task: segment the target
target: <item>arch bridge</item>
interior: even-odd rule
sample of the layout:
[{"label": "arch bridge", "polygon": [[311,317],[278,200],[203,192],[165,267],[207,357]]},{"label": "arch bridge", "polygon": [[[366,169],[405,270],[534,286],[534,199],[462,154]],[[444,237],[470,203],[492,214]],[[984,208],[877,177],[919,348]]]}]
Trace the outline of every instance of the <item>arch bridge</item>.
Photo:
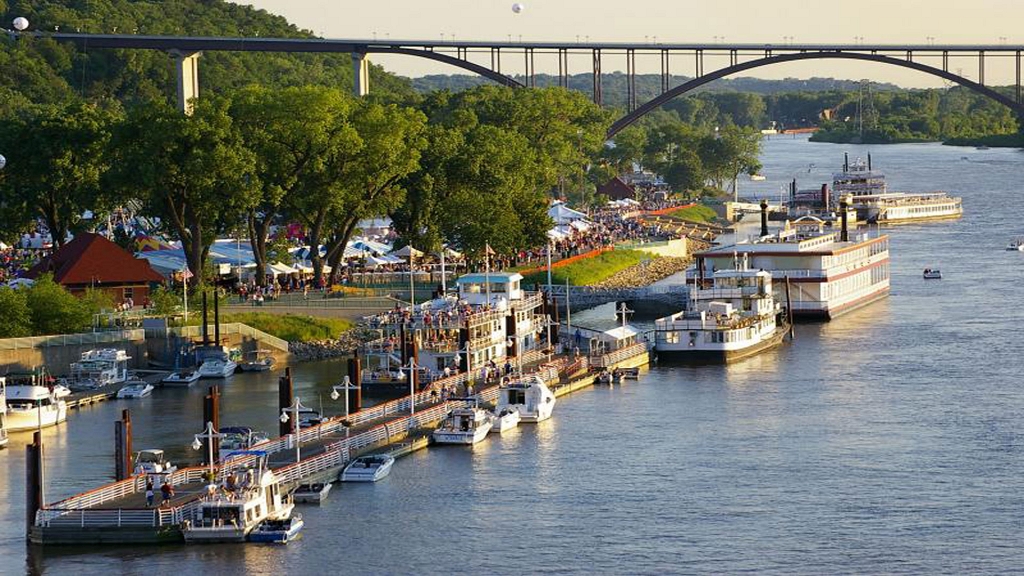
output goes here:
[{"label": "arch bridge", "polygon": [[[536,62],[557,60],[557,80],[559,86],[568,87],[571,62],[585,61],[579,69],[592,75],[590,94],[595,103],[603,104],[603,65],[617,61],[624,67],[626,79],[626,115],[614,122],[607,135],[611,137],[670,100],[725,76],[769,65],[817,59],[859,60],[893,65],[929,74],[965,87],[1007,106],[1024,117],[1024,96],[1022,92],[1022,45],[996,44],[842,44],[662,43],[647,41],[641,43],[539,42],[444,41],[361,39],[193,37],[30,32],[10,34],[52,38],[57,41],[72,42],[81,49],[145,49],[165,51],[176,56],[178,64],[178,93],[180,106],[187,111],[188,101],[198,95],[198,55],[205,51],[344,53],[352,54],[356,94],[362,96],[369,92],[369,54],[392,54],[423,58],[456,67],[511,87],[533,87],[537,85]],[[639,102],[636,81],[638,58],[660,60],[660,93],[648,102]],[[1005,93],[986,85],[986,66],[992,61],[1010,61],[1014,74],[1013,90]],[[672,87],[673,74],[693,74],[687,81]],[[975,73],[969,76],[962,72],[964,60],[973,61]]]}]

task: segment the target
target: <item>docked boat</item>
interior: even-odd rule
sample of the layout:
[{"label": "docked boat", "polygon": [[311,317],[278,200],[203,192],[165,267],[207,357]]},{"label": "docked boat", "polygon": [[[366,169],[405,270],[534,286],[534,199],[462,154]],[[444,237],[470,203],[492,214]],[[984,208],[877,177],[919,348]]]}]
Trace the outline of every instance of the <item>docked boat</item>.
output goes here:
[{"label": "docked boat", "polygon": [[951,197],[944,192],[910,193],[888,191],[884,174],[872,169],[870,154],[866,163],[859,158],[851,164],[847,155],[841,172],[833,176],[833,190],[838,196],[849,195],[852,199],[851,207],[855,208],[860,219],[870,223],[893,224],[960,218],[963,213],[962,200],[958,197]]},{"label": "docked boat", "polygon": [[313,503],[320,504],[326,499],[332,488],[332,484],[328,482],[321,483],[303,484],[297,487],[292,495],[294,503]]},{"label": "docked boat", "polygon": [[923,272],[923,279],[942,279],[942,275],[939,269],[926,268]]},{"label": "docked boat", "polygon": [[8,444],[8,440],[6,424],[6,414],[7,410],[6,403],[6,380],[4,377],[0,377],[0,448],[4,447]]},{"label": "docked boat", "polygon": [[435,443],[442,444],[452,444],[471,445],[482,441],[487,435],[493,426],[494,418],[490,412],[476,406],[469,406],[453,409],[438,428],[432,432],[432,436]]},{"label": "docked boat", "polygon": [[342,472],[339,479],[343,482],[376,482],[388,476],[390,472],[395,460],[393,456],[386,454],[372,454],[358,457],[349,463]]},{"label": "docked boat", "polygon": [[171,474],[177,470],[177,466],[174,465],[165,458],[164,451],[160,449],[144,449],[137,453],[135,461],[135,474],[160,475]]},{"label": "docked boat", "polygon": [[226,378],[234,374],[238,364],[231,359],[226,352],[222,352],[221,355],[210,355],[202,362],[197,371],[199,378],[203,379],[208,378]]},{"label": "docked boat", "polygon": [[297,536],[305,525],[300,514],[292,514],[289,518],[277,520],[265,520],[254,530],[248,534],[248,541],[259,543],[286,543],[292,540]]},{"label": "docked boat", "polygon": [[172,373],[161,380],[161,383],[166,386],[175,387],[189,387],[200,379],[200,375],[198,371],[194,370],[179,370]]},{"label": "docked boat", "polygon": [[235,454],[249,450],[261,442],[268,440],[268,436],[262,432],[253,430],[251,427],[239,426],[221,427],[217,432],[221,434],[220,443],[220,456],[222,460],[226,460]]},{"label": "docked boat", "polygon": [[1024,236],[1015,238],[1007,245],[1006,250],[1009,251],[1024,251]]},{"label": "docked boat", "polygon": [[258,372],[267,371],[271,369],[275,361],[269,350],[257,350],[245,353],[245,359],[237,365],[242,372]]},{"label": "docked boat", "polygon": [[600,371],[595,378],[595,384],[604,385],[611,385],[613,382],[612,374],[606,370]]},{"label": "docked boat", "polygon": [[119,399],[133,399],[142,398],[151,394],[154,388],[151,384],[141,380],[139,381],[130,381],[123,387],[119,390],[116,396]]},{"label": "docked boat", "polygon": [[265,521],[287,521],[290,517],[295,506],[284,493],[277,477],[267,466],[266,452],[247,452],[258,457],[254,465],[244,469],[240,468],[228,473],[222,483],[208,485],[206,494],[200,498],[191,519],[183,523],[182,532],[186,543],[244,542],[249,534]]},{"label": "docked boat", "polygon": [[64,422],[67,416],[67,406],[65,398],[59,398],[54,390],[46,386],[32,385],[14,385],[6,387],[6,426],[8,432],[23,431],[52,426]]},{"label": "docked boat", "polygon": [[522,419],[517,408],[513,407],[507,407],[497,412],[494,416],[494,423],[490,432],[500,434],[517,427]]},{"label": "docked boat", "polygon": [[499,388],[499,396],[495,408],[499,413],[504,410],[514,408],[519,412],[522,422],[535,423],[545,420],[551,417],[556,401],[554,394],[546,385],[542,379],[536,376],[530,376],[524,379],[512,382]]},{"label": "docked boat", "polygon": [[748,255],[734,259],[734,269],[715,271],[711,287],[696,287],[690,291],[691,299],[686,309],[670,316],[655,321],[655,348],[660,358],[670,358],[693,362],[722,363],[743,359],[777,346],[783,341],[787,327],[781,318],[781,307],[774,298],[771,272],[749,269]]},{"label": "docked boat", "polygon": [[298,412],[298,417],[300,425],[300,428],[308,428],[319,425],[324,419],[318,411],[307,407],[301,406]]},{"label": "docked boat", "polygon": [[72,389],[79,390],[90,390],[109,385],[123,383],[129,379],[128,370],[128,361],[132,359],[124,350],[109,348],[105,349],[91,350],[82,353],[80,360],[71,365],[71,374],[69,382]]}]

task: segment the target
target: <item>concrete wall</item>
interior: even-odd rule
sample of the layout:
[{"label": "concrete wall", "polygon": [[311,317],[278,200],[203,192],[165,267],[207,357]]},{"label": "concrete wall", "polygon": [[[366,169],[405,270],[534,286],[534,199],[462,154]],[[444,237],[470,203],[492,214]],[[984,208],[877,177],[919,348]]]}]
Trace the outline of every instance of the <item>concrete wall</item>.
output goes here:
[{"label": "concrete wall", "polygon": [[12,371],[21,371],[33,369],[44,364],[52,375],[63,376],[70,373],[70,364],[79,360],[83,352],[100,348],[114,348],[124,350],[132,358],[128,366],[135,368],[143,368],[147,366],[147,349],[145,339],[111,342],[71,344],[12,349],[0,349],[0,374]]}]

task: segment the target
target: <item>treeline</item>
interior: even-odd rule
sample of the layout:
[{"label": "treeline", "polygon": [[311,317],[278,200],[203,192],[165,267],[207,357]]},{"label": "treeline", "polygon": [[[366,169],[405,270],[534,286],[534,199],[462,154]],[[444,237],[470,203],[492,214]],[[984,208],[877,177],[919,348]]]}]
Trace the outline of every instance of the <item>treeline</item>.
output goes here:
[{"label": "treeline", "polygon": [[43,274],[29,287],[16,289],[0,285],[0,338],[9,338],[53,334],[63,334],[87,331],[92,327],[94,315],[113,308],[113,301],[109,294],[101,290],[87,289],[83,297],[77,298],[53,280],[51,275]]}]

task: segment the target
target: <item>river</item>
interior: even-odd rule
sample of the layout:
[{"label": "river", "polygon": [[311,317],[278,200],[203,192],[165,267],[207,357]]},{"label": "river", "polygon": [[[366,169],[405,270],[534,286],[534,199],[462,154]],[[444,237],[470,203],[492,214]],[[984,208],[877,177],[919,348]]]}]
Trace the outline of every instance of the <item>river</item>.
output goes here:
[{"label": "river", "polygon": [[[1012,572],[1024,567],[1024,433],[1020,343],[1024,254],[1002,250],[1011,237],[1024,234],[1019,196],[1024,154],[1011,149],[978,150],[927,144],[861,146],[808,143],[805,138],[775,137],[764,142],[765,182],[741,182],[741,188],[773,196],[795,175],[804,187],[820,186],[850,151],[851,159],[871,151],[875,167],[887,173],[891,189],[913,191],[946,190],[964,198],[965,217],[960,221],[891,228],[892,297],[827,324],[799,324],[794,343],[729,367],[660,367],[622,387],[588,389],[559,400],[554,419],[485,441],[474,448],[432,448],[398,461],[389,479],[376,485],[338,486],[321,508],[304,507],[304,537],[286,546],[156,547],[28,550],[24,542],[24,435],[15,435],[0,459],[0,573],[78,573],[438,573],[917,573]],[[65,425],[45,431],[48,501],[100,484],[112,474],[113,425],[122,407],[132,407],[136,448],[164,446],[174,458],[194,457],[187,446],[201,426],[200,390],[162,390],[142,401],[107,402],[72,414]],[[222,421],[275,430],[276,389],[273,375],[244,375],[224,385]],[[342,409],[326,395],[341,368],[329,362],[295,366],[297,394],[314,407],[319,393],[329,414]],[[924,267],[941,267],[943,281],[922,281]]]}]

